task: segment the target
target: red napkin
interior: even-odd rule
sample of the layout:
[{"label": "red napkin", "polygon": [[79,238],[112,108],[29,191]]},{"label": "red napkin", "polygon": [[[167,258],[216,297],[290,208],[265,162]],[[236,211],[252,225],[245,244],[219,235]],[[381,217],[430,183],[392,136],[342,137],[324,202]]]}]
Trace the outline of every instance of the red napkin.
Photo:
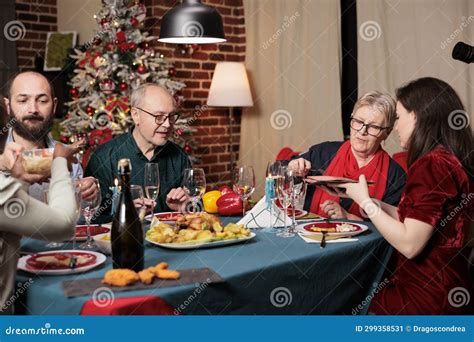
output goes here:
[{"label": "red napkin", "polygon": [[139,297],[127,297],[115,298],[111,304],[102,307],[101,303],[97,303],[93,300],[89,300],[85,302],[81,310],[81,315],[177,315],[179,314],[174,308],[161,298],[156,296],[141,296]]}]

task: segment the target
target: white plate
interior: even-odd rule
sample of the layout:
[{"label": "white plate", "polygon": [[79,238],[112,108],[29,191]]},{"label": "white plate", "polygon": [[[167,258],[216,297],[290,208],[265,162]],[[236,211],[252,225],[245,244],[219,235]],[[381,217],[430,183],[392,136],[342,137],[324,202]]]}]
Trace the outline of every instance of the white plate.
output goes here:
[{"label": "white plate", "polygon": [[360,230],[349,232],[328,232],[327,235],[330,236],[353,236],[358,235],[368,230],[368,226],[363,224],[352,222],[345,222],[334,220],[324,221],[318,220],[314,222],[307,222],[300,224],[296,226],[297,231],[302,233],[305,235],[322,235],[322,232],[314,232],[306,230],[304,227],[309,225],[316,224],[323,224],[327,222],[334,225],[342,223],[347,223],[360,228]]},{"label": "white plate", "polygon": [[187,250],[192,249],[205,248],[221,246],[235,244],[250,240],[256,236],[252,231],[248,237],[236,239],[226,240],[222,240],[210,242],[206,242],[192,241],[180,243],[158,243],[153,241],[146,238],[145,239],[152,244],[162,247],[170,249]]},{"label": "white plate", "polygon": [[[91,254],[96,256],[96,260],[93,264],[73,269],[49,270],[37,270],[28,268],[26,262],[31,256],[29,255],[20,258],[18,262],[18,269],[31,273],[35,274],[46,275],[65,275],[81,273],[86,272],[92,269],[97,267],[102,264],[106,261],[106,256],[102,254],[97,252],[78,250],[59,250],[53,252],[61,253],[65,253],[78,252]],[[36,255],[44,254],[48,254],[53,251],[47,251],[38,253]]]}]

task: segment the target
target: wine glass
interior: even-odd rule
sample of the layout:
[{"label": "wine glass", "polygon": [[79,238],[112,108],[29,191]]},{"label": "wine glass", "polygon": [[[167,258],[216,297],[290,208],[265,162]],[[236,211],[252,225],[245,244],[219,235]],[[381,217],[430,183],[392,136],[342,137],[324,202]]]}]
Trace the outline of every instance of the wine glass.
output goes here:
[{"label": "wine glass", "polygon": [[97,248],[91,236],[90,231],[90,226],[92,219],[96,214],[101,204],[101,199],[102,201],[101,195],[100,186],[97,180],[95,180],[96,185],[98,190],[97,195],[93,198],[88,200],[83,198],[81,200],[81,212],[86,221],[87,227],[87,240],[78,247],[84,249]]},{"label": "wine glass", "polygon": [[277,180],[277,196],[281,204],[284,209],[284,231],[277,234],[277,236],[286,238],[295,236],[294,231],[289,229],[287,223],[288,211],[288,207],[292,201],[294,189],[294,177],[293,172],[287,169],[287,167],[281,167],[281,176]]},{"label": "wine glass", "polygon": [[144,177],[144,181],[145,193],[147,198],[153,201],[152,214],[152,219],[154,216],[154,212],[156,204],[156,201],[158,197],[160,188],[160,180],[159,167],[158,163],[147,163],[145,166]]},{"label": "wine glass", "polygon": [[188,168],[184,170],[182,186],[187,196],[192,202],[192,213],[197,212],[197,204],[205,192],[206,188],[206,182],[204,170],[201,168]]},{"label": "wine glass", "polygon": [[144,195],[142,187],[139,185],[131,185],[130,188],[132,199],[133,200],[140,200],[141,204],[139,208],[138,209],[139,217],[140,221],[143,221],[145,216],[146,211],[146,207],[144,203],[143,204],[144,199]]},{"label": "wine glass", "polygon": [[253,168],[249,166],[243,166],[233,170],[233,189],[235,193],[241,196],[243,204],[243,209],[242,216],[245,216],[245,200],[254,192],[255,188],[255,176]]}]

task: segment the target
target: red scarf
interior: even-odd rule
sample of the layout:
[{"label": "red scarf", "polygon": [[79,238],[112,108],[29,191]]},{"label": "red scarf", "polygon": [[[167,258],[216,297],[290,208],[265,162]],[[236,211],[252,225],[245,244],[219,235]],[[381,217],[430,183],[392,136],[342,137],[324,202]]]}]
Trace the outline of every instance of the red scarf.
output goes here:
[{"label": "red scarf", "polygon": [[[381,147],[377,150],[372,159],[368,164],[361,168],[359,168],[357,161],[352,152],[350,141],[347,141],[341,146],[325,172],[325,175],[332,176],[349,178],[350,179],[359,179],[360,174],[364,174],[367,180],[371,180],[377,182],[373,185],[369,185],[369,195],[373,198],[381,200],[385,192],[388,175],[390,160],[388,153],[384,151]],[[332,200],[337,203],[340,203],[340,198],[329,194],[320,188],[316,188],[315,192],[313,196],[310,211],[326,218],[327,214],[319,207],[323,203],[327,200]],[[348,212],[360,217],[362,214],[358,205],[354,201]]]}]

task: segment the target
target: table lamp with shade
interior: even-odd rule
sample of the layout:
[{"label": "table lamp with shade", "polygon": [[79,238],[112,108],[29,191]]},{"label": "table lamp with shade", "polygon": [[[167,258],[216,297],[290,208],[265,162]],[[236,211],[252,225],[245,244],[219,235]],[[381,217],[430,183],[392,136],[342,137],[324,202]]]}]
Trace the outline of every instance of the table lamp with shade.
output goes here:
[{"label": "table lamp with shade", "polygon": [[235,62],[221,62],[216,64],[207,101],[207,105],[213,107],[229,107],[229,122],[230,158],[231,162],[230,167],[231,173],[235,162],[233,147],[233,134],[234,112],[235,107],[253,107],[253,102],[245,66],[243,63]]}]

